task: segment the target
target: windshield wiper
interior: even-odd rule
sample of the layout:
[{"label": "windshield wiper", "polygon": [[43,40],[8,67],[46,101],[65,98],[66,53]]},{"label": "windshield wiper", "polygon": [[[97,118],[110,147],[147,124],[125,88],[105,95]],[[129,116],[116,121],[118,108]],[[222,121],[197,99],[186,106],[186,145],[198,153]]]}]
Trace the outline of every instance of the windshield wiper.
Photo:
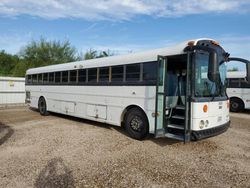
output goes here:
[{"label": "windshield wiper", "polygon": [[[212,99],[209,101],[212,102],[216,96],[216,92],[215,91],[212,95]],[[212,89],[215,84],[215,88],[216,86],[215,82],[213,82],[213,86],[211,88],[210,93],[212,93]]]}]

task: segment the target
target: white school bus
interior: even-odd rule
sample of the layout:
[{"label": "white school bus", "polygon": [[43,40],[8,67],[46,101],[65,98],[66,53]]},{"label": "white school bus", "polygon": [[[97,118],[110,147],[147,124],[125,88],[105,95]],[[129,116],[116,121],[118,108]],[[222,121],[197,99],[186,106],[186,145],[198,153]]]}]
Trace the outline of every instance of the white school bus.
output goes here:
[{"label": "white school bus", "polygon": [[211,39],[198,39],[188,41],[176,46],[144,52],[125,55],[108,57],[30,69],[26,73],[26,100],[31,107],[39,109],[41,115],[48,115],[49,112],[54,112],[119,126],[124,126],[129,135],[133,138],[138,139],[143,139],[149,134],[153,134],[157,137],[165,137],[184,141],[197,140],[217,135],[227,130],[230,124],[229,115],[229,102],[226,92],[226,62],[230,60],[229,55],[217,42]]},{"label": "white school bus", "polygon": [[230,100],[230,111],[235,112],[240,112],[244,110],[245,109],[250,109],[250,83],[247,81],[246,76],[246,72],[228,72],[227,75],[227,94]]}]

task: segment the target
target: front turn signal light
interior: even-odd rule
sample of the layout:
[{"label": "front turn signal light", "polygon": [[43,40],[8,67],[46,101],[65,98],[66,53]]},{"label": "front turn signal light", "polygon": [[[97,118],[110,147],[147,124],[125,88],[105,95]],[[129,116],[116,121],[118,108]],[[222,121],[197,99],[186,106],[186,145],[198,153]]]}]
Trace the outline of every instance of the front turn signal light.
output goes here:
[{"label": "front turn signal light", "polygon": [[205,112],[205,114],[208,110],[208,106],[205,104],[203,107],[203,112]]},{"label": "front turn signal light", "polygon": [[230,103],[228,99],[227,103],[227,107],[229,110],[230,106]]}]

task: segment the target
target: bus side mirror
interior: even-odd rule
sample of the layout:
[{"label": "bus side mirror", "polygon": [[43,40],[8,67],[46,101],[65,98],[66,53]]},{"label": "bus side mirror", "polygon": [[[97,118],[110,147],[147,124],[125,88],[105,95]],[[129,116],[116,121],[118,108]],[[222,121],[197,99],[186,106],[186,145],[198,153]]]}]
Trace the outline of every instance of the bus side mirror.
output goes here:
[{"label": "bus side mirror", "polygon": [[238,61],[239,62],[247,64],[246,65],[246,79],[249,84],[250,82],[250,61],[245,59],[234,57],[229,57],[228,59],[229,63],[231,61]]},{"label": "bus side mirror", "polygon": [[208,76],[209,80],[213,81],[214,83],[217,79],[218,81],[219,73],[219,67],[217,53],[215,52],[210,52],[209,57],[208,73]]}]

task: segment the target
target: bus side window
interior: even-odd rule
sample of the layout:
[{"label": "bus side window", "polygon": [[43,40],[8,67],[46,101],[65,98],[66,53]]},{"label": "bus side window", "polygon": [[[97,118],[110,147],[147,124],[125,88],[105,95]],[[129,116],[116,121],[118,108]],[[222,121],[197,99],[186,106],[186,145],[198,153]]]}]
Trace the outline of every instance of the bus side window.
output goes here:
[{"label": "bus side window", "polygon": [[54,72],[50,72],[52,73],[49,73],[49,83],[54,83]]},{"label": "bus side window", "polygon": [[229,78],[226,78],[226,86],[229,87]]},{"label": "bus side window", "polygon": [[123,77],[124,69],[123,71],[124,67],[123,65],[120,66],[115,66],[111,67],[111,82],[123,82]]},{"label": "bus side window", "polygon": [[33,74],[32,77],[32,83],[37,83],[37,74]]},{"label": "bus side window", "polygon": [[245,78],[241,78],[240,81],[240,87],[243,88],[250,88],[250,84],[247,82]]},{"label": "bus side window", "polygon": [[240,86],[240,84],[239,80],[240,82],[239,78],[230,78],[229,81],[228,85],[230,89],[231,88],[239,88]]},{"label": "bus side window", "polygon": [[63,83],[67,83],[68,81],[68,71],[63,71],[62,74],[62,81]]},{"label": "bus side window", "polygon": [[86,70],[84,69],[82,69],[78,71],[78,82],[81,83],[85,83],[86,81]]},{"label": "bus side window", "polygon": [[31,75],[28,75],[27,78],[28,78],[27,83],[31,83],[32,82],[32,78]]},{"label": "bus side window", "polygon": [[89,83],[93,83],[97,82],[97,68],[90,68],[92,69],[88,69],[88,81]]},{"label": "bus side window", "polygon": [[108,82],[109,80],[109,67],[101,67],[103,68],[99,68],[99,82]]},{"label": "bus side window", "polygon": [[157,78],[157,63],[155,62],[149,62],[147,63],[143,63],[143,81],[147,82],[151,82],[155,83]]},{"label": "bus side window", "polygon": [[126,81],[131,82],[139,82],[140,80],[140,64],[128,64],[130,65],[126,65]]},{"label": "bus side window", "polygon": [[78,80],[76,79],[77,77],[77,70],[71,70],[70,73],[70,83],[74,83]]},{"label": "bus side window", "polygon": [[38,74],[38,83],[42,83],[42,74]]},{"label": "bus side window", "polygon": [[43,83],[47,83],[48,81],[48,73],[43,73]]},{"label": "bus side window", "polygon": [[55,83],[60,83],[61,81],[61,72],[55,72]]}]

